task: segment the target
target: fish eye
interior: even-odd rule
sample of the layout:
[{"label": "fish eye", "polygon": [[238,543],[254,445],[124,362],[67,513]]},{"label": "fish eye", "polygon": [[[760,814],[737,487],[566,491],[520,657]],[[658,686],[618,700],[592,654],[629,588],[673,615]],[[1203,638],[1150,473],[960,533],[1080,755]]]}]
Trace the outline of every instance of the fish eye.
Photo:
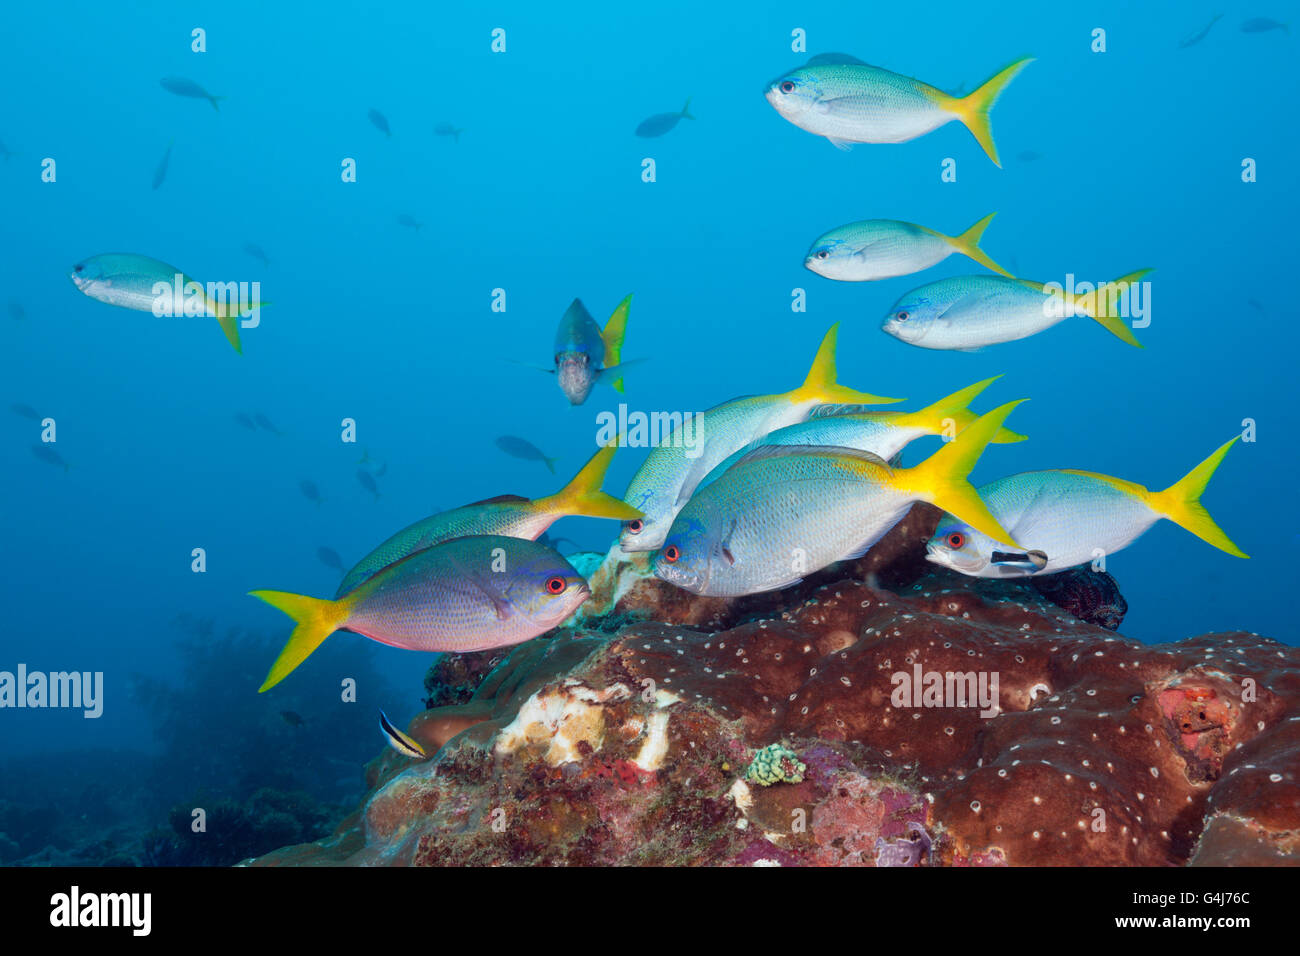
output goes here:
[{"label": "fish eye", "polygon": [[546,588],[549,593],[553,595],[558,595],[563,593],[567,588],[567,583],[563,577],[559,576],[553,576],[546,581]]},{"label": "fish eye", "polygon": [[829,251],[825,249],[821,249],[816,254],[816,258],[824,260],[829,257]]},{"label": "fish eye", "polygon": [[663,551],[663,556],[666,561],[670,563],[676,562],[680,557],[680,549],[675,545],[668,545]]},{"label": "fish eye", "polygon": [[779,88],[783,93],[788,94],[794,91],[795,87],[795,83],[790,80],[786,80],[781,83]]},{"label": "fish eye", "polygon": [[961,549],[966,542],[966,536],[960,532],[953,532],[946,536],[945,541],[950,548],[957,549]]},{"label": "fish eye", "polygon": [[896,314],[896,318],[900,321],[907,321],[910,316],[909,312],[905,311],[900,311]]},{"label": "fish eye", "polygon": [[84,269],[84,264],[78,264],[74,266],[74,271],[78,273],[82,272]]},{"label": "fish eye", "polygon": [[627,528],[628,531],[633,534],[638,534],[644,529],[644,522],[640,519],[635,519],[628,523]]}]

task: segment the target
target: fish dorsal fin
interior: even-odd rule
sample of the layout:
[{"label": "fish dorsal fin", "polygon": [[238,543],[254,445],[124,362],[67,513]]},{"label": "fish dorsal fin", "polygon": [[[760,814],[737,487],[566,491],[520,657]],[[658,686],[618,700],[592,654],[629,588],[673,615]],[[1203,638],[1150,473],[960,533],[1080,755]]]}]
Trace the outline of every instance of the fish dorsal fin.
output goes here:
[{"label": "fish dorsal fin", "polygon": [[840,403],[838,404],[824,404],[816,406],[809,414],[808,419],[832,417],[870,413],[880,415],[881,411],[878,407],[862,404]]},{"label": "fish dorsal fin", "polygon": [[511,494],[504,494],[470,503],[462,507],[473,507],[492,504],[507,503],[524,503],[532,500],[525,497]]},{"label": "fish dorsal fin", "polygon": [[842,65],[847,64],[869,66],[863,61],[848,54],[831,52],[814,55],[805,65],[810,67],[824,65]]},{"label": "fish dorsal fin", "polygon": [[840,446],[796,445],[761,445],[754,448],[737,461],[735,467],[768,459],[795,456],[831,455],[851,458],[880,467],[892,474],[892,470],[887,462],[878,455],[868,451]]},{"label": "fish dorsal fin", "polygon": [[562,318],[562,322],[572,319],[577,319],[585,323],[595,324],[594,320],[580,298],[575,298],[565,312]]}]

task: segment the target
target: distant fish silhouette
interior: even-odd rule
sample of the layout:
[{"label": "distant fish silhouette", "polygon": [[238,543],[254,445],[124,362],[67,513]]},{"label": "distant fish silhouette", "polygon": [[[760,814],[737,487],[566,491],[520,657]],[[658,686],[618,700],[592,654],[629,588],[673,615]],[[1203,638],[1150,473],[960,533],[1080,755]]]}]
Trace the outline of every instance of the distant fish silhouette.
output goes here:
[{"label": "distant fish silhouette", "polygon": [[380,497],[380,493],[377,487],[377,484],[371,474],[363,470],[358,470],[357,475],[357,479],[364,489],[373,494],[376,500]]},{"label": "distant fish silhouette", "polygon": [[1222,18],[1223,14],[1216,14],[1203,28],[1195,33],[1188,36],[1179,43],[1179,48],[1184,49],[1193,46],[1200,42],[1206,37],[1218,20]]},{"label": "distant fish silhouette", "polygon": [[556,459],[548,457],[530,442],[520,437],[507,435],[498,437],[495,441],[498,448],[510,456],[525,460],[532,460],[544,462],[551,473],[555,472],[554,463]]},{"label": "distant fish silhouette", "polygon": [[12,411],[19,416],[35,421],[40,421],[41,417],[35,409],[28,405],[21,403],[15,403],[10,406]]},{"label": "distant fish silhouette", "polygon": [[191,80],[179,77],[164,77],[159,84],[167,91],[179,96],[189,98],[205,99],[209,101],[215,110],[219,111],[218,100],[226,98],[221,96],[215,96],[207,92],[203,87]]},{"label": "distant fish silhouette", "polygon": [[47,443],[41,443],[32,445],[32,452],[36,458],[47,463],[61,467],[66,471],[70,471],[70,466],[62,457],[59,452],[52,447]]},{"label": "distant fish silhouette", "polygon": [[397,217],[397,222],[401,225],[418,231],[424,225],[408,214],[402,214]]},{"label": "distant fish silhouette", "polygon": [[681,111],[676,113],[662,113],[653,115],[642,121],[635,130],[635,135],[645,138],[654,138],[662,136],[673,130],[681,119],[696,119],[689,111],[691,98],[688,97]]},{"label": "distant fish silhouette", "polygon": [[153,175],[152,183],[152,187],[155,191],[162,185],[165,180],[167,173],[174,140],[169,143],[163,156]]},{"label": "distant fish silhouette", "polygon": [[1263,305],[1253,297],[1248,298],[1248,304],[1255,309],[1262,315],[1267,315],[1267,311]]},{"label": "distant fish silhouette", "polygon": [[239,412],[234,417],[236,421],[244,427],[250,430],[256,430],[256,424],[248,414],[243,412]]},{"label": "distant fish silhouette", "polygon": [[259,412],[254,415],[254,420],[258,426],[278,436],[283,434],[264,414]]},{"label": "distant fish silhouette", "polygon": [[379,110],[371,108],[368,113],[368,118],[373,125],[387,136],[391,137],[391,130],[387,119]]},{"label": "distant fish silhouette", "polygon": [[341,558],[333,549],[323,546],[318,548],[317,554],[320,561],[328,567],[343,572],[347,570],[342,563]]},{"label": "distant fish silhouette", "polygon": [[442,136],[450,136],[454,138],[454,141],[458,143],[459,135],[466,130],[462,128],[456,128],[450,123],[446,122],[442,122],[437,124],[434,128],[435,135]]},{"label": "distant fish silhouette", "polygon": [[12,319],[19,320],[25,319],[26,315],[25,310],[21,303],[15,300],[11,300],[7,306],[7,310]]},{"label": "distant fish silhouette", "polygon": [[265,252],[257,245],[251,242],[245,242],[242,247],[244,252],[254,258],[262,262],[264,266],[270,267],[270,261]]},{"label": "distant fish silhouette", "polygon": [[1248,33],[1265,33],[1279,30],[1289,34],[1289,25],[1267,18],[1262,17],[1245,20],[1241,25],[1241,32]]},{"label": "distant fish silhouette", "polygon": [[304,497],[314,502],[319,506],[323,502],[317,485],[313,481],[304,479],[300,483],[300,489]]},{"label": "distant fish silhouette", "polygon": [[289,725],[295,727],[302,727],[305,723],[305,719],[295,711],[280,711],[280,717]]}]

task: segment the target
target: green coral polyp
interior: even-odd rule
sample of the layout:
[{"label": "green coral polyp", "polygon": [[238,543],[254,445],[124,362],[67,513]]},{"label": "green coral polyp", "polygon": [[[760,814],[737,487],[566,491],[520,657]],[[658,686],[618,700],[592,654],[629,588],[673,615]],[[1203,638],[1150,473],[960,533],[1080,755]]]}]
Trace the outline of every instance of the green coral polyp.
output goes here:
[{"label": "green coral polyp", "polygon": [[757,751],[745,774],[746,780],[761,786],[768,786],[779,783],[802,783],[806,765],[800,761],[794,752],[779,744],[772,744]]}]

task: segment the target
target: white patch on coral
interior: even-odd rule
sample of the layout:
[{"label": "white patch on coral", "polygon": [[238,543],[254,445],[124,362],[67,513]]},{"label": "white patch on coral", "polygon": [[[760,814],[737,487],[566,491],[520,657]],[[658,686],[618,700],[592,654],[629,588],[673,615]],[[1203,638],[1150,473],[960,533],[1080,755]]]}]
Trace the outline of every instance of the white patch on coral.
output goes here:
[{"label": "white patch on coral", "polygon": [[737,808],[743,812],[747,811],[753,804],[753,797],[750,789],[743,779],[738,778],[729,790],[729,794],[732,798]]},{"label": "white patch on coral", "polygon": [[604,690],[597,690],[577,682],[568,681],[562,686],[544,687],[532,695],[521,707],[514,721],[499,732],[494,749],[498,755],[512,754],[527,746],[546,747],[544,758],[552,767],[582,759],[578,744],[585,743],[594,751],[599,750],[603,742],[604,728],[603,704],[610,701],[627,699],[631,694],[625,685],[615,684]]},{"label": "white patch on coral", "polygon": [[660,711],[652,714],[649,719],[646,739],[633,762],[644,771],[656,771],[660,767],[669,747],[666,731],[669,720],[669,713]]}]

